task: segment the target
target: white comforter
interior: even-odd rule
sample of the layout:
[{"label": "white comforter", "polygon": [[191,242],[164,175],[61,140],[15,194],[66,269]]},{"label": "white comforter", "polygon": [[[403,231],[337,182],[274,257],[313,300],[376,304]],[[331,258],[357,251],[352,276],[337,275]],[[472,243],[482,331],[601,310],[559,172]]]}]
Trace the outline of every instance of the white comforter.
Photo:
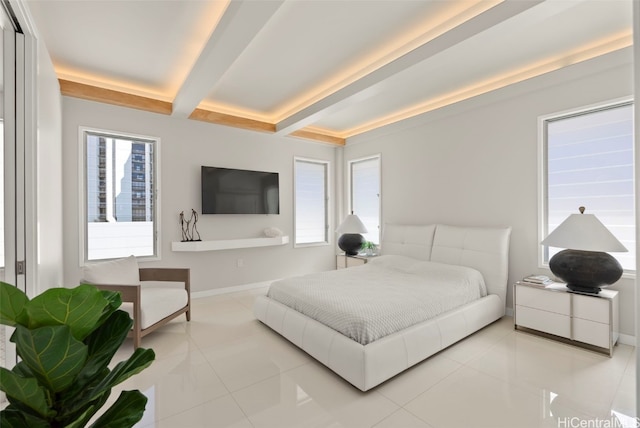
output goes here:
[{"label": "white comforter", "polygon": [[478,271],[467,267],[422,261],[402,256],[387,255],[375,258],[362,266],[290,278],[274,282],[267,293],[269,297],[330,327],[348,337],[364,345],[383,337],[439,315],[485,296],[487,292],[483,277]]}]

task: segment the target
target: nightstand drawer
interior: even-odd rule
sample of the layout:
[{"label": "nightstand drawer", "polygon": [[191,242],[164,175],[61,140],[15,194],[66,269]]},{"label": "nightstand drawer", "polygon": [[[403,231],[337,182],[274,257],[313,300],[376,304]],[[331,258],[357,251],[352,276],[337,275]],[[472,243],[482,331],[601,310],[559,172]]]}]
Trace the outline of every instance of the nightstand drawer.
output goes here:
[{"label": "nightstand drawer", "polygon": [[[515,323],[520,326],[530,328],[570,339],[571,333],[571,322],[569,316],[524,306],[517,305],[515,313],[516,317]],[[520,296],[517,300],[520,301]]]},{"label": "nightstand drawer", "polygon": [[610,300],[602,298],[573,294],[573,317],[609,325],[610,321]]},{"label": "nightstand drawer", "polygon": [[516,291],[516,304],[525,307],[540,309],[546,312],[551,312],[569,317],[571,310],[571,305],[570,301],[571,295],[567,293],[559,293],[542,289],[537,289],[530,286],[522,286],[518,285]]},{"label": "nightstand drawer", "polygon": [[573,325],[573,335],[572,339],[578,341],[585,343],[590,344],[604,348],[610,348],[610,325],[577,318],[572,319]]}]

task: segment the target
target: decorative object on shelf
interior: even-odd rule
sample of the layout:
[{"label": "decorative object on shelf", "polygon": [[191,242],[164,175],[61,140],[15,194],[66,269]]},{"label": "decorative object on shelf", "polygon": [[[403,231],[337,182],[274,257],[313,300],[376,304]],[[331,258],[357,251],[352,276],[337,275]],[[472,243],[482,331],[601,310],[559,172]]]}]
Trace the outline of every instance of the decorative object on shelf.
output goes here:
[{"label": "decorative object on shelf", "polygon": [[371,256],[375,255],[377,248],[376,244],[371,241],[365,241],[362,245],[361,249],[362,248],[367,256]]},{"label": "decorative object on shelf", "polygon": [[367,233],[367,229],[358,217],[358,216],[352,213],[346,216],[345,218],[336,230],[336,232],[341,234],[338,243],[339,248],[343,250],[348,255],[357,255],[365,240],[361,233]]},{"label": "decorative object on shelf", "polygon": [[201,238],[197,229],[198,213],[192,208],[191,213],[189,220],[185,220],[184,211],[181,211],[179,216],[180,218],[181,229],[182,237],[181,242],[188,242],[201,241]]},{"label": "decorative object on shelf", "polygon": [[283,236],[283,231],[278,228],[275,227],[272,227],[264,229],[264,235],[267,237],[273,238]]},{"label": "decorative object on shelf", "polygon": [[600,292],[601,288],[613,284],[622,276],[623,270],[619,262],[606,252],[624,252],[628,251],[593,214],[584,214],[585,208],[579,207],[580,214],[572,214],[544,239],[541,244],[565,249],[554,255],[549,261],[549,267],[556,277],[567,283],[567,288],[574,291],[596,294]]}]

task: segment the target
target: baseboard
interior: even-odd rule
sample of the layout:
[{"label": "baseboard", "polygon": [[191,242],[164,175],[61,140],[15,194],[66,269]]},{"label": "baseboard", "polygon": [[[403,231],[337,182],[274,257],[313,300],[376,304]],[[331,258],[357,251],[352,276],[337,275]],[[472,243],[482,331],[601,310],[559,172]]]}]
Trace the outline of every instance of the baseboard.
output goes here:
[{"label": "baseboard", "polygon": [[619,334],[618,341],[619,344],[622,344],[631,346],[636,347],[637,344],[635,336],[623,334]]},{"label": "baseboard", "polygon": [[249,290],[266,287],[270,285],[274,281],[273,280],[269,281],[266,281],[255,283],[246,284],[228,287],[218,288],[209,290],[194,292],[191,293],[191,298],[195,299],[225,294]]}]

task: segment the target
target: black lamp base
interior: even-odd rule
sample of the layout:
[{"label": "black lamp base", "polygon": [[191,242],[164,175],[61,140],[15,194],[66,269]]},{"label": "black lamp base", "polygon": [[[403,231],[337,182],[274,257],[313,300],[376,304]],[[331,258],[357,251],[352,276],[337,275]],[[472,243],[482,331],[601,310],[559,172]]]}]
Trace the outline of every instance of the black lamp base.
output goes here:
[{"label": "black lamp base", "polygon": [[357,255],[362,246],[365,241],[363,236],[361,234],[345,233],[340,236],[338,243],[339,248],[343,250],[348,255],[352,256]]},{"label": "black lamp base", "polygon": [[586,294],[597,294],[603,289],[600,287],[583,287],[577,284],[569,284],[569,283],[566,285],[568,289],[577,293]]},{"label": "black lamp base", "polygon": [[601,288],[614,283],[622,276],[623,270],[619,262],[613,257],[607,253],[602,252],[575,250],[566,249],[556,254],[550,259],[549,264],[550,269],[557,278],[567,283],[567,288],[573,291],[584,293],[598,294],[601,290]]}]

